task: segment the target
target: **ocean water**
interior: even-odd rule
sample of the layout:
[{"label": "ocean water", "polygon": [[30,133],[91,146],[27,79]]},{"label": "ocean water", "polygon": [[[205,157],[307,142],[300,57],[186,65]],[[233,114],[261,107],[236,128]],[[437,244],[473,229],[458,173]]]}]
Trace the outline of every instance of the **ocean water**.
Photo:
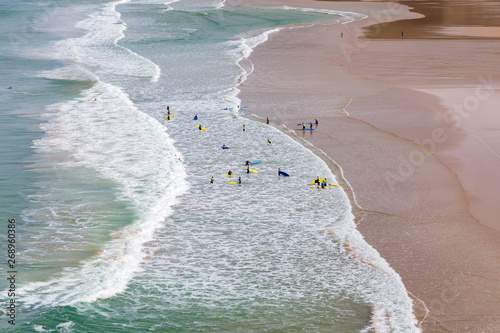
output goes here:
[{"label": "ocean water", "polygon": [[[400,278],[356,230],[349,198],[339,186],[320,191],[309,184],[318,175],[334,183],[336,179],[324,161],[277,128],[249,120],[242,115],[252,111],[239,107],[238,87],[253,70],[253,64],[246,58],[268,35],[286,27],[297,27],[329,19],[334,25],[362,17],[358,14],[279,7],[266,8],[244,7],[213,0],[139,1],[30,1],[1,3],[0,65],[2,102],[0,117],[1,218],[16,220],[16,326],[8,323],[8,279],[0,281],[2,304],[1,332],[264,332],[418,332],[411,302]],[[230,170],[242,178],[242,184],[229,184],[232,179],[222,176]],[[262,162],[251,167],[259,173],[246,174],[246,160]],[[7,230],[1,241],[7,261]],[[167,104],[172,108],[172,120],[165,120]],[[278,167],[292,176],[278,177]]]}]

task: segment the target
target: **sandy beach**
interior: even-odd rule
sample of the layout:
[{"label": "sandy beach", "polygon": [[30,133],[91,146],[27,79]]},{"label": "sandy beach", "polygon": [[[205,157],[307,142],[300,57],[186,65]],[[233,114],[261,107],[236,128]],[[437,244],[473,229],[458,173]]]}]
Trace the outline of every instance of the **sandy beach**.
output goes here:
[{"label": "sandy beach", "polygon": [[[367,19],[345,24],[320,24],[299,29],[286,29],[270,35],[269,41],[257,47],[250,57],[256,68],[241,87],[240,99],[261,119],[268,117],[274,127],[285,125],[331,158],[329,163],[350,195],[360,231],[402,277],[406,287],[415,300],[415,311],[424,332],[497,332],[500,327],[500,261],[500,211],[495,202],[500,196],[500,173],[495,172],[499,161],[500,116],[494,110],[500,99],[498,79],[492,69],[498,68],[498,42],[494,39],[496,28],[474,29],[436,26],[433,33],[419,31],[412,40],[411,33],[418,28],[407,28],[402,39],[400,30],[402,22],[415,22],[424,16],[409,11],[408,7],[392,3],[371,2],[279,1],[254,1],[258,6],[286,4],[292,6],[350,11],[367,15]],[[313,121],[318,118],[319,124],[314,131],[301,131],[296,123]],[[364,27],[368,26],[372,39],[363,39]],[[389,34],[393,39],[374,39]],[[435,37],[440,34],[454,37],[449,39]],[[392,29],[388,21],[395,21]],[[485,37],[472,39],[466,36]]]}]

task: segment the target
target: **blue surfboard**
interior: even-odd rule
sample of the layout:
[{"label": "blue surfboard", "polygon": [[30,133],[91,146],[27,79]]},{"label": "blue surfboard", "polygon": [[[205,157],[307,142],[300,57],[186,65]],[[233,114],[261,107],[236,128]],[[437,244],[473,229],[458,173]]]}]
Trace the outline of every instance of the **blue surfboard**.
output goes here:
[{"label": "blue surfboard", "polygon": [[281,175],[286,176],[284,177],[289,177],[291,176],[287,173],[282,171],[279,171],[278,174]]}]

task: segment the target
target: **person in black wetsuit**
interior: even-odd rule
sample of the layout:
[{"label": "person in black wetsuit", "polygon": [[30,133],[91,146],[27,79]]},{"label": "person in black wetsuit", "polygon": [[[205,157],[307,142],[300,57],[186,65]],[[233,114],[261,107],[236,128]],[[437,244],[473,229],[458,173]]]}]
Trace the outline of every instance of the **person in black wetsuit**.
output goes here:
[{"label": "person in black wetsuit", "polygon": [[241,177],[239,177],[238,182],[239,183],[241,184],[242,180],[241,182]]},{"label": "person in black wetsuit", "polygon": [[210,182],[210,184],[213,184],[214,183],[214,179],[212,175]]},{"label": "person in black wetsuit", "polygon": [[248,165],[247,168],[247,173],[250,173],[250,170]]},{"label": "person in black wetsuit", "polygon": [[228,175],[232,175],[232,171],[230,169],[228,172]]}]

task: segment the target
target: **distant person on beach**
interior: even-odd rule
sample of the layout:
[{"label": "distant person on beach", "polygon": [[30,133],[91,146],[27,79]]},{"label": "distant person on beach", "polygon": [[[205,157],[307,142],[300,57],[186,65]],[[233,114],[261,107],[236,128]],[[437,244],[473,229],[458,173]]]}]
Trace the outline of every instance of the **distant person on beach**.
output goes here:
[{"label": "distant person on beach", "polygon": [[198,116],[196,114],[194,117],[194,120],[198,120]]},{"label": "distant person on beach", "polygon": [[267,116],[266,123],[269,124],[269,118]]},{"label": "distant person on beach", "polygon": [[270,146],[271,142],[268,138],[267,142]]},{"label": "distant person on beach", "polygon": [[326,186],[326,182],[324,181],[322,181],[321,184],[321,188],[324,188]]},{"label": "distant person on beach", "polygon": [[251,162],[247,160],[245,163],[246,166],[247,164],[247,166],[251,164]]},{"label": "distant person on beach", "polygon": [[302,129],[305,130],[306,128],[305,123],[302,123]]},{"label": "distant person on beach", "polygon": [[247,169],[247,173],[250,173],[250,170],[248,165],[246,171]]},{"label": "distant person on beach", "polygon": [[319,123],[317,119],[315,119],[315,124],[318,125]]},{"label": "distant person on beach", "polygon": [[278,176],[281,176],[281,171],[279,167],[278,170]]},{"label": "distant person on beach", "polygon": [[238,182],[239,183],[241,184],[242,180],[241,182],[241,177],[239,177]]},{"label": "distant person on beach", "polygon": [[167,104],[167,108],[166,108],[169,113],[169,111],[170,109],[168,105]]},{"label": "distant person on beach", "polygon": [[203,125],[199,124],[199,130],[202,130],[202,126]]},{"label": "distant person on beach", "polygon": [[341,38],[343,38],[343,32],[341,32]]},{"label": "distant person on beach", "polygon": [[230,169],[228,172],[229,177],[231,174],[232,176],[232,171]]},{"label": "distant person on beach", "polygon": [[210,184],[213,184],[214,183],[214,179],[212,175],[210,182]]},{"label": "distant person on beach", "polygon": [[8,89],[12,89],[12,85],[11,87],[10,85]]},{"label": "distant person on beach", "polygon": [[403,40],[404,36],[404,31],[402,31],[401,33],[401,37]]},{"label": "distant person on beach", "polygon": [[313,127],[312,121],[310,124],[310,129],[314,128]]},{"label": "distant person on beach", "polygon": [[243,132],[245,132],[245,125],[243,125]]}]

